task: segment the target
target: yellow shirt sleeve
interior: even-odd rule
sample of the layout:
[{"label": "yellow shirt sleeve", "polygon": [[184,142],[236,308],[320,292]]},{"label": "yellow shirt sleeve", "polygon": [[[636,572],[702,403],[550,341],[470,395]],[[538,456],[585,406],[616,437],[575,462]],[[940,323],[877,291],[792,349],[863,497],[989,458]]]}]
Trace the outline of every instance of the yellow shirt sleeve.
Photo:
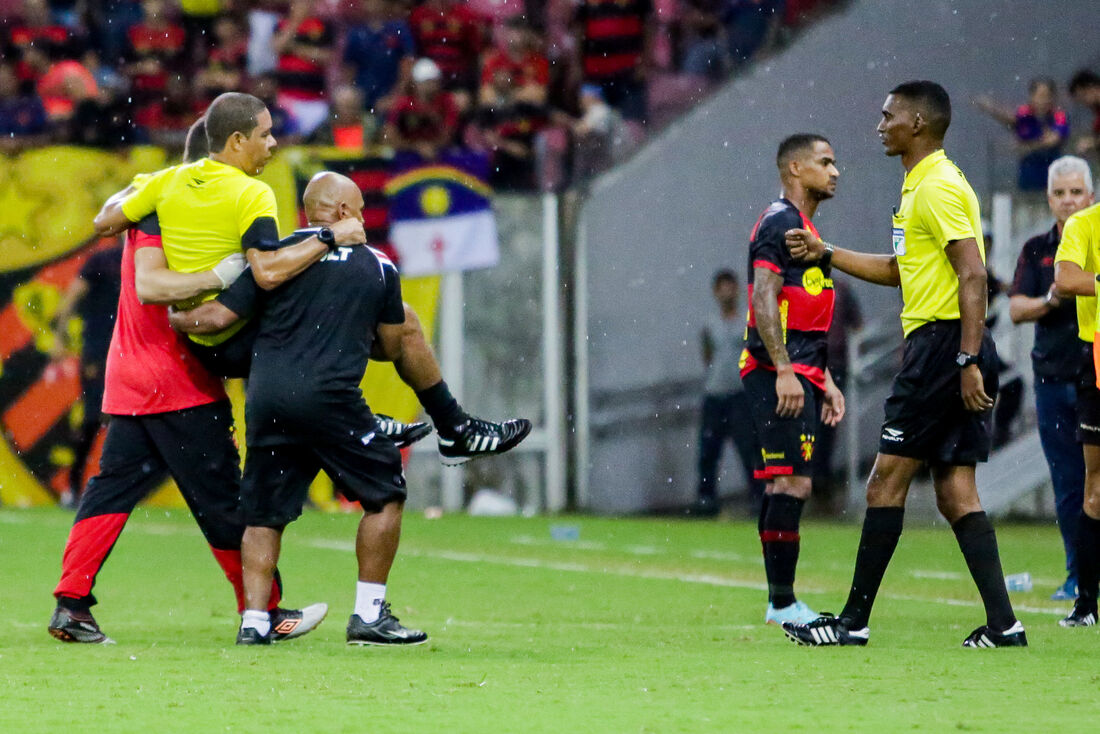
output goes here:
[{"label": "yellow shirt sleeve", "polygon": [[1075,264],[1084,269],[1088,261],[1089,239],[1089,233],[1084,220],[1079,217],[1073,216],[1068,219],[1063,230],[1062,238],[1055,254],[1055,262],[1066,261]]},{"label": "yellow shirt sleeve", "polygon": [[915,213],[939,247],[944,248],[949,242],[971,238],[978,239],[979,235],[975,233],[968,214],[963,190],[944,181],[930,181],[921,187],[914,207]]},{"label": "yellow shirt sleeve", "polygon": [[147,177],[144,181],[138,181],[136,176],[132,184],[138,189],[121,203],[121,210],[126,217],[134,223],[155,212],[158,202],[165,183],[170,177],[177,167],[170,167]]},{"label": "yellow shirt sleeve", "polygon": [[261,181],[255,181],[241,194],[237,210],[239,235],[243,236],[252,226],[259,219],[267,217],[277,221],[278,213],[275,195],[271,187]]}]

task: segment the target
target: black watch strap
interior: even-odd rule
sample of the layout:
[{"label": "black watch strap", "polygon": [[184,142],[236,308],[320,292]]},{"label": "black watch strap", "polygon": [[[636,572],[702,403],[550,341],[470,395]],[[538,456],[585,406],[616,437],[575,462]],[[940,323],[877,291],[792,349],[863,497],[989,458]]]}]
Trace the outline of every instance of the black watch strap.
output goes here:
[{"label": "black watch strap", "polygon": [[961,369],[978,363],[978,356],[961,351],[957,353],[956,362]]},{"label": "black watch strap", "polygon": [[318,232],[317,236],[320,241],[331,249],[336,248],[336,239],[333,231],[328,227],[321,227]]}]

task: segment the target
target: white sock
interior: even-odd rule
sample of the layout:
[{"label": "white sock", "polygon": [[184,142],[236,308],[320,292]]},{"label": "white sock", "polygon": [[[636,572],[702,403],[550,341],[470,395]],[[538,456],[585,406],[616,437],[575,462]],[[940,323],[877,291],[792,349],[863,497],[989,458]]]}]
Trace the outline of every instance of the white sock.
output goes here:
[{"label": "white sock", "polygon": [[377,620],[380,614],[380,607],[385,598],[386,585],[367,582],[357,581],[356,589],[355,614],[368,624]]},{"label": "white sock", "polygon": [[241,628],[251,628],[256,629],[258,633],[264,636],[269,634],[271,626],[269,613],[266,611],[248,609],[243,612],[242,619]]}]

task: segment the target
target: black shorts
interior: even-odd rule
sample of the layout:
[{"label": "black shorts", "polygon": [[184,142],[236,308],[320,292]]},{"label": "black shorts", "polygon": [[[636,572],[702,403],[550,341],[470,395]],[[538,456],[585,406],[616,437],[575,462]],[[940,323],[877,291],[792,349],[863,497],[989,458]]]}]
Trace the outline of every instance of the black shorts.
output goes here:
[{"label": "black shorts", "polygon": [[190,339],[186,339],[191,350],[208,371],[217,376],[225,378],[248,378],[250,369],[253,345],[258,332],[259,318],[253,318],[233,336],[218,345],[211,346],[199,344]]},{"label": "black shorts", "polygon": [[823,392],[802,375],[797,375],[804,391],[805,398],[802,412],[795,417],[784,418],[777,415],[776,373],[759,367],[745,375],[742,380],[747,397],[761,455],[754,470],[754,478],[768,480],[781,475],[812,477],[812,461],[817,432],[819,428]]},{"label": "black shorts", "polygon": [[[987,460],[992,441],[992,409],[978,413],[966,410],[961,398],[961,376],[957,361],[962,326],[958,320],[930,322],[914,330],[906,339],[902,366],[893,383],[891,394],[887,399],[879,449],[882,454],[902,456],[950,466],[972,465]],[[990,332],[985,329],[977,365],[983,377],[985,392],[995,400],[998,392],[998,355]]]},{"label": "black shorts", "polygon": [[1100,445],[1100,391],[1097,387],[1097,380],[1091,344],[1087,348],[1083,346],[1082,351],[1082,367],[1079,374],[1076,395],[1076,407],[1077,419],[1076,440],[1081,443],[1089,445]]},{"label": "black shorts", "polygon": [[[241,513],[246,526],[281,527],[300,516],[311,483],[319,471],[325,471],[338,489],[347,499],[358,502],[367,512],[376,512],[392,501],[405,501],[406,486],[400,452],[389,438],[375,432],[373,415],[363,406],[363,421],[356,431],[343,430],[344,420],[339,427],[318,425],[314,437],[289,438],[284,434],[275,439],[249,434],[250,441],[241,488]],[[324,412],[318,412],[319,423],[328,422],[321,418]]]}]

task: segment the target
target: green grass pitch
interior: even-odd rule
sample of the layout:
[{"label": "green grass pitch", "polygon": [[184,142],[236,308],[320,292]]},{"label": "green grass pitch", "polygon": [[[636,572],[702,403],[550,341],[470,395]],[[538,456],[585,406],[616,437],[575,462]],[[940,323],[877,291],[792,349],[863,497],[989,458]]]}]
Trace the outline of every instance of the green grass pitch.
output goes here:
[{"label": "green grass pitch", "polygon": [[[1036,590],[1012,595],[1032,645],[1027,650],[963,650],[959,643],[984,617],[949,528],[908,528],[885,580],[866,648],[796,648],[774,627],[764,626],[763,566],[753,524],[580,518],[487,519],[450,516],[431,521],[410,513],[388,594],[399,618],[430,633],[429,644],[408,650],[347,647],[342,636],[354,595],[353,515],[308,514],[287,530],[282,566],[290,604],[327,601],[331,615],[315,633],[270,649],[238,649],[233,644],[237,621],[230,591],[187,514],[140,510],[131,521],[98,581],[96,616],[117,646],[85,646],[60,644],[45,633],[70,514],[52,510],[0,511],[0,732],[632,732],[931,731],[1046,732],[1088,729],[1100,711],[1100,630],[1063,630],[1055,624],[1068,605],[1046,600],[1059,578],[1060,543],[1054,527],[1000,524],[999,536],[1006,572],[1031,571]],[[848,588],[858,526],[805,523],[798,585],[801,597],[817,609],[839,611]],[[578,541],[554,541],[549,530],[555,523],[579,526]]]}]

